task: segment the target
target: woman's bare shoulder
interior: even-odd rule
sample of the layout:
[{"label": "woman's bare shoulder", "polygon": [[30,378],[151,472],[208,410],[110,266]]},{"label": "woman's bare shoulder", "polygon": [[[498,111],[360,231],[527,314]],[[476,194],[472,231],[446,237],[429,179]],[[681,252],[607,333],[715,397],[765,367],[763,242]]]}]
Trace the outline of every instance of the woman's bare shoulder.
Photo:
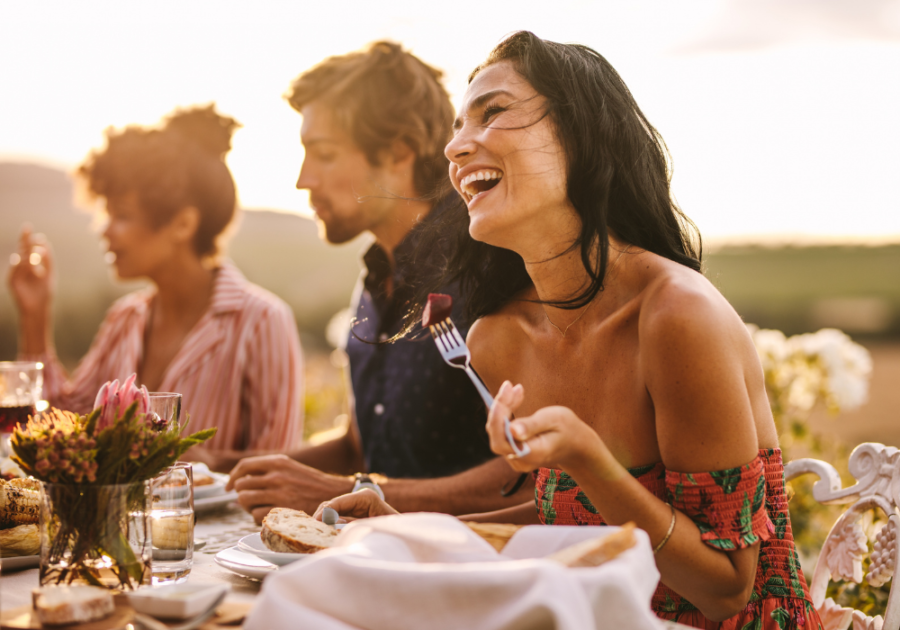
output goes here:
[{"label": "woman's bare shoulder", "polygon": [[689,269],[670,268],[660,274],[647,286],[641,310],[639,328],[641,361],[643,378],[654,405],[658,440],[663,458],[672,469],[685,471],[716,470],[744,463],[755,456],[758,443],[752,403],[760,392],[748,390],[748,376],[758,361],[746,327],[724,297],[700,274]]},{"label": "woman's bare shoulder", "polygon": [[664,263],[657,263],[655,271],[648,281],[642,297],[640,324],[642,336],[657,340],[682,334],[689,331],[705,332],[714,334],[744,329],[741,319],[721,293],[700,273],[666,259]]}]

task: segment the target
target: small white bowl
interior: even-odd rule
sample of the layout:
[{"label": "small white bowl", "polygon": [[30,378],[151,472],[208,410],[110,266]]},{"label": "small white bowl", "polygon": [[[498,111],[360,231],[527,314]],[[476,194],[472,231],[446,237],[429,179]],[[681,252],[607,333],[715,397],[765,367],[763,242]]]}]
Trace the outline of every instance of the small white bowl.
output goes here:
[{"label": "small white bowl", "polygon": [[239,550],[251,553],[264,560],[279,566],[283,566],[309,557],[312,554],[298,553],[290,553],[274,552],[268,549],[262,541],[259,533],[255,533],[246,536],[240,539],[237,546]]},{"label": "small white bowl", "polygon": [[127,593],[131,605],[137,612],[164,619],[186,619],[197,615],[207,610],[223,592],[229,592],[231,584],[202,584],[182,583],[139,589],[134,592]]}]

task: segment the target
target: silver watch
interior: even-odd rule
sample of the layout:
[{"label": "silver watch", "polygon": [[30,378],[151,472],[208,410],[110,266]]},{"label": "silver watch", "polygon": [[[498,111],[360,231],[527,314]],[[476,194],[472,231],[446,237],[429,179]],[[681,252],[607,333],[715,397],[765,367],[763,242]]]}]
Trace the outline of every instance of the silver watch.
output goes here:
[{"label": "silver watch", "polygon": [[365,489],[371,489],[384,501],[384,494],[381,488],[368,474],[362,473],[355,473],[355,483],[351,492],[356,492]]}]

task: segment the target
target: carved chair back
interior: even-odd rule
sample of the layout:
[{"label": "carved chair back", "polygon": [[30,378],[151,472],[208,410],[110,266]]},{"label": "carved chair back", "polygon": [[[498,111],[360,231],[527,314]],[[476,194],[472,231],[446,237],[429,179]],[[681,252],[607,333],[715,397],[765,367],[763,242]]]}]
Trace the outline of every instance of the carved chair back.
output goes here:
[{"label": "carved chair back", "polygon": [[[872,586],[881,586],[892,578],[895,569],[900,563],[900,546],[897,539],[900,528],[900,450],[877,443],[862,443],[854,449],[849,460],[849,472],[858,482],[844,489],[839,474],[832,465],[817,459],[797,459],[785,465],[785,481],[810,473],[820,477],[813,486],[813,498],[821,504],[850,504],[830,530],[816,563],[810,587],[810,594],[827,630],[856,630],[900,630],[900,592],[892,582],[884,616],[870,617],[861,612],[839,606],[825,596],[829,581],[833,579],[862,583],[863,576],[863,560],[868,553],[871,562],[865,578]],[[860,523],[860,518],[871,509],[882,512],[887,518],[887,523],[876,533],[873,551],[869,554],[868,538]]]}]

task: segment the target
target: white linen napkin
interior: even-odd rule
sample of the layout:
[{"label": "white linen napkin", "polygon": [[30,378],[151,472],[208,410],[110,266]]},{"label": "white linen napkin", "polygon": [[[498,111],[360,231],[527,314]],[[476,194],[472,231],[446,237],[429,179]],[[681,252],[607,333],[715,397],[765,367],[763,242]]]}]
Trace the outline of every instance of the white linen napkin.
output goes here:
[{"label": "white linen napkin", "polygon": [[657,630],[663,626],[650,609],[650,599],[660,578],[646,533],[636,529],[637,545],[606,564],[592,568],[568,568],[543,557],[577,542],[611,533],[616,527],[530,526],[519,529],[500,554],[456,518],[441,514],[417,513],[358,520],[343,529],[334,547],[282,568],[268,576],[243,628],[247,630],[276,630],[280,628],[315,628],[319,630],[401,630],[405,628],[420,630],[606,629],[613,630]]}]

